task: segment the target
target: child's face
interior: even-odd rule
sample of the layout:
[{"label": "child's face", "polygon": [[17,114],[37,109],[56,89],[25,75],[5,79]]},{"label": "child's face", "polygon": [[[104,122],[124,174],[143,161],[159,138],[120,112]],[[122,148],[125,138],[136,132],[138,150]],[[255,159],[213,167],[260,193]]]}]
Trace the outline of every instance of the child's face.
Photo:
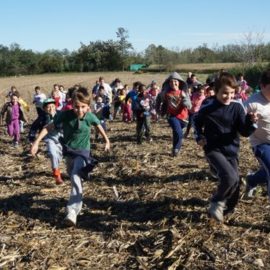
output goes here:
[{"label": "child's face", "polygon": [[99,104],[102,103],[102,98],[100,96],[97,100],[98,105]]},{"label": "child's face", "polygon": [[240,93],[241,91],[241,86],[238,86],[235,91],[235,93]]},{"label": "child's face", "polygon": [[179,88],[179,81],[175,79],[171,79],[169,82],[170,87],[174,90],[178,90]]},{"label": "child's face", "polygon": [[59,96],[59,91],[57,90],[53,90],[52,95],[54,97],[59,97],[60,95]]},{"label": "child's face", "polygon": [[56,112],[56,107],[54,103],[49,103],[51,104],[47,104],[44,108],[44,111],[49,114],[52,115],[54,115]]},{"label": "child's face", "polygon": [[204,89],[201,89],[199,92],[199,96],[203,96],[204,94]]},{"label": "child's face", "polygon": [[235,93],[235,89],[230,87],[226,85],[223,85],[218,91],[216,95],[217,100],[223,104],[225,105],[229,105],[234,97]]},{"label": "child's face", "polygon": [[79,100],[74,100],[73,105],[73,110],[79,119],[83,118],[85,114],[89,111],[90,108],[88,104],[80,102]]},{"label": "child's face", "polygon": [[17,104],[18,102],[18,97],[16,96],[12,96],[11,99],[12,104]]},{"label": "child's face", "polygon": [[99,91],[99,94],[103,96],[104,94],[105,96],[105,91],[102,87]]},{"label": "child's face", "polygon": [[142,87],[139,89],[139,93],[142,95],[144,95],[145,91],[146,91],[146,87]]},{"label": "child's face", "polygon": [[214,90],[212,89],[208,91],[208,96],[214,96],[215,94]]}]

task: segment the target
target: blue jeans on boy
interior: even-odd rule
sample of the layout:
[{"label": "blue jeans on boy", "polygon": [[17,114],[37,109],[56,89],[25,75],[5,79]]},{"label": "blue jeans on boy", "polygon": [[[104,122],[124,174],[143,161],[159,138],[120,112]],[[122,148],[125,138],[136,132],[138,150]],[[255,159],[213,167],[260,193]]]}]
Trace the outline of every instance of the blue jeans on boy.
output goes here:
[{"label": "blue jeans on boy", "polygon": [[186,123],[182,120],[179,119],[174,116],[170,116],[168,119],[168,122],[172,129],[173,133],[173,151],[179,151],[181,147],[182,143],[183,135],[183,129],[186,125]]},{"label": "blue jeans on boy", "polygon": [[59,165],[62,159],[62,146],[60,142],[57,142],[53,139],[48,138],[47,140],[46,138],[46,142],[48,154],[50,158],[52,169],[58,169],[59,167]]},{"label": "blue jeans on boy", "polygon": [[67,212],[70,212],[71,210],[75,210],[77,216],[79,214],[82,208],[83,191],[82,184],[82,179],[79,174],[81,169],[86,165],[85,161],[82,157],[78,156],[74,158],[68,156],[66,159],[67,163],[67,171],[69,175],[71,182],[71,188],[70,197],[67,206]]},{"label": "blue jeans on boy", "polygon": [[253,146],[253,151],[261,166],[259,170],[253,174],[252,174],[247,177],[248,184],[252,187],[256,187],[258,184],[262,184],[267,183],[268,185],[268,195],[270,196],[269,184],[270,178],[270,144],[261,144],[254,147]]}]

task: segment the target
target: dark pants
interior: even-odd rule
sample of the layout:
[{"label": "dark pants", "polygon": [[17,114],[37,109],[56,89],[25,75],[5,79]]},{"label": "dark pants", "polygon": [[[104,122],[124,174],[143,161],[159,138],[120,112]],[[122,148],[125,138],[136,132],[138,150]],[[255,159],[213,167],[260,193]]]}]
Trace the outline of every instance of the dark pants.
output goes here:
[{"label": "dark pants", "polygon": [[216,151],[212,151],[208,153],[207,152],[206,156],[212,167],[214,167],[218,175],[219,183],[216,193],[213,195],[212,200],[214,202],[224,201],[227,207],[227,211],[229,210],[233,210],[237,203],[239,198],[240,188],[240,184],[238,170],[238,162],[237,158],[229,158],[220,152]]},{"label": "dark pants", "polygon": [[33,122],[30,128],[30,130],[28,136],[29,141],[32,142],[35,140],[36,136],[36,134],[42,130],[46,124],[48,124],[47,120],[46,113],[42,110],[39,115],[37,119]]},{"label": "dark pants", "polygon": [[248,185],[252,188],[257,187],[255,186],[259,185],[267,184],[267,174],[264,168],[262,167],[257,171],[247,176],[247,181]]},{"label": "dark pants", "polygon": [[141,117],[137,117],[137,124],[136,128],[137,138],[137,143],[141,143],[145,131],[145,134],[146,138],[150,138],[150,127],[151,129],[150,120],[150,115],[145,116]]},{"label": "dark pants", "polygon": [[194,118],[196,114],[194,113],[189,113],[189,122],[188,122],[185,134],[186,138],[187,137],[190,131],[191,127],[195,126],[194,125]]},{"label": "dark pants", "polygon": [[186,125],[187,124],[183,121],[173,116],[171,116],[168,118],[168,122],[172,129],[173,133],[173,150],[177,150],[179,151],[181,147],[182,143],[183,135],[183,129]]},{"label": "dark pants", "polygon": [[40,116],[43,117],[41,116],[45,114],[45,113],[43,109],[39,107],[36,107],[36,110],[39,118]]}]

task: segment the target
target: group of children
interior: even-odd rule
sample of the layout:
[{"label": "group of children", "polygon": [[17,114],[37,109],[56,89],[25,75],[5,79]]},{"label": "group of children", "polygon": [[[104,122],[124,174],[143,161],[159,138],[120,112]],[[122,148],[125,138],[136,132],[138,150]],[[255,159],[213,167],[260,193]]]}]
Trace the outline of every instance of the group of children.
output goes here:
[{"label": "group of children", "polygon": [[[63,182],[59,168],[59,163],[64,155],[66,159],[67,171],[71,181],[71,192],[67,207],[66,224],[75,225],[82,206],[82,181],[92,168],[90,137],[90,128],[92,124],[105,141],[105,150],[109,152],[110,142],[106,134],[103,118],[110,119],[110,110],[112,103],[117,110],[116,117],[120,104],[115,105],[115,101],[125,104],[130,102],[136,124],[137,144],[142,144],[143,135],[151,142],[151,133],[150,118],[152,108],[161,115],[166,115],[168,123],[172,130],[172,155],[177,156],[180,152],[183,138],[188,135],[189,130],[183,135],[184,128],[193,126],[197,144],[203,147],[206,159],[218,178],[219,182],[217,189],[211,200],[209,213],[212,217],[221,222],[226,214],[233,211],[239,199],[240,186],[238,170],[239,134],[250,138],[253,151],[261,166],[259,170],[248,178],[247,189],[249,191],[255,188],[261,178],[268,183],[270,175],[270,129],[269,125],[270,117],[270,69],[262,74],[260,81],[260,92],[253,95],[242,103],[235,99],[235,93],[239,85],[234,76],[226,72],[222,72],[203,85],[194,80],[187,83],[178,73],[174,72],[165,80],[162,86],[162,91],[158,89],[156,82],[152,82],[150,88],[140,82],[134,82],[132,90],[125,94],[119,80],[115,80],[116,85],[112,93],[101,77],[92,92],[95,102],[94,106],[91,106],[91,95],[85,87],[77,86],[69,89],[65,103],[59,110],[58,101],[54,97],[46,98],[37,87],[34,100],[37,110],[38,117],[30,129],[31,147],[31,155],[36,156],[41,139],[45,140],[50,157],[54,176],[57,184],[61,184]],[[2,115],[9,111],[8,131],[9,135],[14,136],[14,143],[18,142],[18,120],[22,119],[21,105],[18,101],[18,95],[15,91],[10,94],[10,101],[5,104],[2,110]],[[155,97],[155,103],[153,108],[150,91]]]}]

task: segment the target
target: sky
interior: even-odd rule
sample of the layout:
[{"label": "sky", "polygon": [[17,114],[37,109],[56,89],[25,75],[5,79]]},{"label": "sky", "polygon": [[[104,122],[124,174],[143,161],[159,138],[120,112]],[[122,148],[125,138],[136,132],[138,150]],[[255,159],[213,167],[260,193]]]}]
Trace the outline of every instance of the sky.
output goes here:
[{"label": "sky", "polygon": [[270,21],[269,17],[270,5],[270,0],[228,0],[224,1],[208,0],[185,0],[138,0],[132,1],[124,0],[0,0],[0,45],[9,46],[13,43],[18,43],[22,49],[30,49],[37,52],[43,52],[50,49],[62,50],[66,48],[70,51],[79,50],[81,43],[86,44],[97,41],[117,40],[116,33],[119,27],[125,28],[128,32],[130,42],[136,52],[142,52],[151,44],[175,50],[180,50],[197,47],[204,44],[211,48],[228,44],[241,44],[247,40],[246,36],[250,34],[253,42],[270,42]]}]

